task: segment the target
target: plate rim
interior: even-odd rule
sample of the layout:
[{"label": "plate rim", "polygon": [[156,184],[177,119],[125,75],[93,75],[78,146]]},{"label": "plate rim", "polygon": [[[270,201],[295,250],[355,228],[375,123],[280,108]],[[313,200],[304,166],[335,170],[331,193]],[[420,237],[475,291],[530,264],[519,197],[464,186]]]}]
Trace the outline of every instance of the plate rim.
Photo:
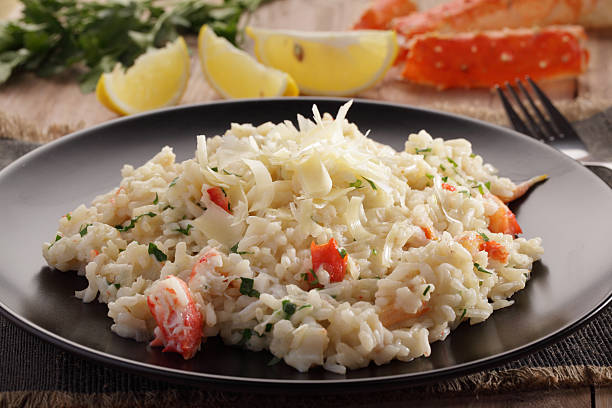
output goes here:
[{"label": "plate rim", "polygon": [[[88,360],[142,375],[163,379],[171,382],[182,381],[197,385],[213,384],[218,386],[235,387],[239,385],[250,391],[257,387],[257,390],[269,392],[280,385],[290,385],[296,387],[296,391],[312,387],[331,392],[329,388],[340,386],[344,390],[358,386],[382,386],[417,385],[437,380],[447,379],[498,366],[542,349],[570,335],[591,321],[612,303],[612,288],[601,302],[578,318],[541,338],[495,355],[447,367],[425,371],[364,378],[345,378],[339,375],[337,379],[282,379],[241,377],[190,371],[152,364],[129,359],[91,348],[56,334],[38,325],[11,309],[0,299],[0,314],[25,331],[68,352]],[[87,137],[88,133],[101,131],[105,128],[119,125],[125,121],[137,121],[147,117],[180,110],[205,109],[209,106],[250,104],[282,101],[289,104],[295,101],[316,103],[320,102],[345,103],[351,100],[358,104],[382,106],[446,117],[463,122],[468,122],[491,129],[498,133],[509,133],[529,143],[539,143],[530,137],[508,128],[477,119],[433,109],[384,101],[355,98],[327,97],[286,97],[282,98],[255,98],[232,100],[221,100],[182,105],[144,112],[139,114],[116,118],[72,133],[38,147],[15,160],[0,171],[0,180],[19,168],[37,155],[42,154],[47,150],[79,138]],[[608,188],[602,180],[579,163],[550,146],[541,144],[560,159],[581,168]]]}]

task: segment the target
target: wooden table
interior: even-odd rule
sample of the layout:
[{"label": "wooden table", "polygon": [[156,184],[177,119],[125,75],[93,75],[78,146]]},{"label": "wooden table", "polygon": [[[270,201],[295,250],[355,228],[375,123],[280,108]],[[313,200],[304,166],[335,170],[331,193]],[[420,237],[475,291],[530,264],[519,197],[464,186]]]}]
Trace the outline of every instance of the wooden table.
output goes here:
[{"label": "wooden table", "polygon": [[[73,71],[51,79],[40,79],[30,74],[18,76],[0,88],[0,135],[36,141],[47,141],[81,128],[91,126],[118,117],[98,103],[93,93],[83,95],[74,81],[77,73]],[[378,86],[360,93],[356,97],[389,101],[442,110],[467,115],[498,124],[506,124],[506,118],[496,94],[487,89],[469,90],[460,89],[441,91],[429,87],[412,84],[399,79],[399,68],[393,68]],[[612,35],[591,34],[588,44],[591,54],[590,70],[578,79],[560,80],[542,84],[545,90],[570,120],[583,119],[612,105],[612,78],[608,73],[608,66],[612,60]],[[250,25],[272,28],[315,30],[348,30],[370,0],[277,0],[258,9],[250,20]],[[181,104],[191,104],[220,99],[219,95],[206,83],[201,70],[194,37],[188,39],[192,50],[191,77]],[[425,8],[441,2],[441,0],[420,0],[421,6]],[[246,42],[246,49],[252,48],[252,42]]]}]

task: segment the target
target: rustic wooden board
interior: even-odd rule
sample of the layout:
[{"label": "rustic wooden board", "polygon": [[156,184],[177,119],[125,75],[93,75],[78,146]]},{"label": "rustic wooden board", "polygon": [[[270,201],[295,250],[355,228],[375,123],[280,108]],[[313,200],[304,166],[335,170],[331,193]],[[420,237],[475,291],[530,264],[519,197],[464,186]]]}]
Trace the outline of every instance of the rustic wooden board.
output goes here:
[{"label": "rustic wooden board", "polygon": [[[94,94],[82,94],[76,84],[75,78],[78,73],[73,72],[51,79],[41,79],[29,74],[16,76],[0,88],[0,136],[37,141],[50,140],[77,129],[94,125],[118,117],[98,103]],[[413,84],[400,80],[398,69],[391,69],[380,85],[355,96],[363,98],[382,100],[442,110],[471,116],[497,123],[505,123],[506,119],[496,95],[488,90],[465,90],[461,89],[441,91],[428,87]],[[565,114],[572,120],[585,118],[612,105],[612,77],[606,72],[612,60],[612,37],[592,33],[587,44],[592,54],[589,71],[577,80],[566,80],[544,83],[543,87]],[[277,0],[262,7],[251,17],[250,24],[261,27],[312,30],[347,30],[368,4],[368,0]],[[190,104],[215,100],[221,98],[206,82],[200,69],[194,38],[187,38],[192,50],[191,78],[181,104]],[[442,0],[420,0],[421,6],[428,7]],[[246,43],[247,49],[253,44]]]}]

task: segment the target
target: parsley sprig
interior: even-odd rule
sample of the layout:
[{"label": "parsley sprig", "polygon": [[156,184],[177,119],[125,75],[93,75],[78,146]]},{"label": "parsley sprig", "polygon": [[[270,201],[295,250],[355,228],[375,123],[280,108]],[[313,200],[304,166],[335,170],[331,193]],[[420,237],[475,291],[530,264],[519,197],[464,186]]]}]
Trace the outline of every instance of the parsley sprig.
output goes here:
[{"label": "parsley sprig", "polygon": [[22,17],[16,21],[0,24],[0,85],[8,80],[16,71],[31,71],[44,78],[65,72],[74,67],[84,68],[84,73],[78,79],[83,92],[93,92],[100,75],[111,70],[118,62],[127,68],[150,47],[158,48],[175,39],[182,33],[197,33],[202,25],[207,24],[219,35],[236,44],[242,41],[241,17],[269,0],[225,0],[218,2],[195,0],[177,0],[172,7],[163,8],[160,0],[97,0],[91,1],[69,0],[21,0],[23,7]]},{"label": "parsley sprig", "polygon": [[253,288],[254,280],[250,278],[246,278],[242,277],[241,280],[241,285],[239,290],[241,294],[251,297],[259,298],[260,296],[260,292],[254,289]]}]

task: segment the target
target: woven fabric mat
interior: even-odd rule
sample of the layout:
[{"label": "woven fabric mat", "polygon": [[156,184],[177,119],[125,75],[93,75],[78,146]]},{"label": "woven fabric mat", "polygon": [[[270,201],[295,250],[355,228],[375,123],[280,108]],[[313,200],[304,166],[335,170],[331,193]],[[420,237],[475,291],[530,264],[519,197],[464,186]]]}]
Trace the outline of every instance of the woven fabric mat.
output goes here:
[{"label": "woven fabric mat", "polygon": [[[553,388],[612,386],[612,307],[608,307],[593,320],[573,334],[554,344],[523,358],[492,369],[429,385],[403,388],[387,392],[366,392],[359,395],[358,402],[354,395],[271,395],[188,387],[129,373],[80,358],[43,341],[14,325],[0,315],[0,406],[84,406],[121,407],[144,406],[157,407],[179,405],[208,407],[229,406],[268,407],[286,406],[297,407],[317,406],[322,408],[352,405],[367,406],[383,403],[419,401],[425,398],[446,398],[470,395],[486,395],[518,391],[549,390]],[[610,160],[612,156],[612,107],[586,120],[576,123],[577,129],[595,156],[601,160]],[[0,168],[40,145],[0,137]],[[612,174],[599,175],[612,186]]]}]

